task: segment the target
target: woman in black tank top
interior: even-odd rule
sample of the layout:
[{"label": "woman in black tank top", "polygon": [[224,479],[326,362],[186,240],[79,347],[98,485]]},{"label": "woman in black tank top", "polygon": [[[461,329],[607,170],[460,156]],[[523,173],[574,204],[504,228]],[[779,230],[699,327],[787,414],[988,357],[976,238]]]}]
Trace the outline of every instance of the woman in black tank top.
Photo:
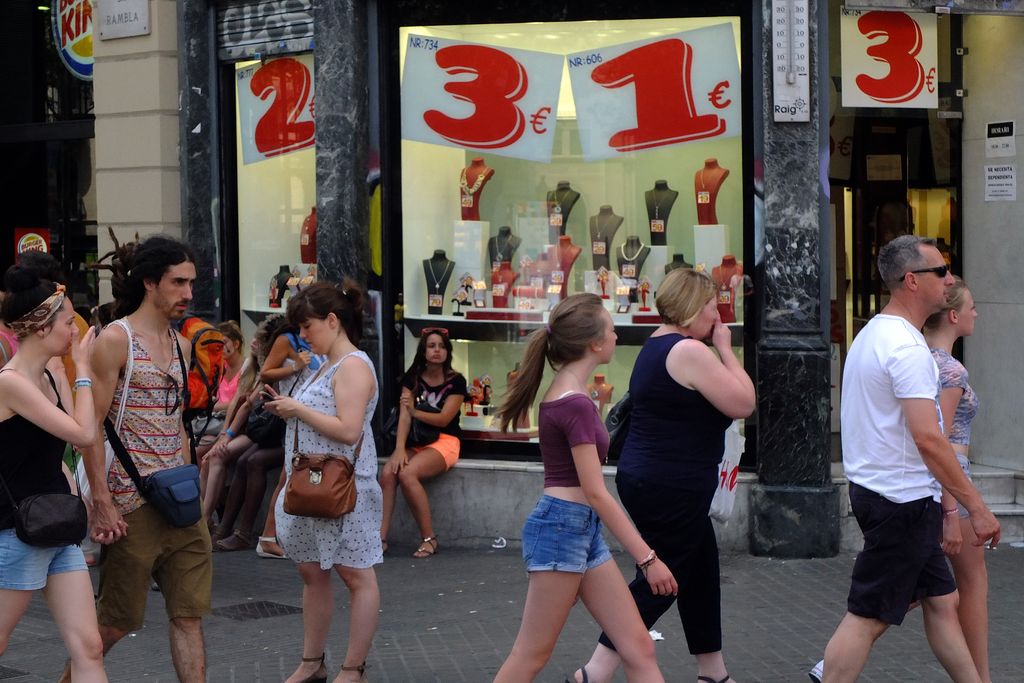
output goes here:
[{"label": "woman in black tank top", "polygon": [[[0,654],[29,603],[34,590],[43,589],[52,613],[64,627],[65,643],[71,658],[71,672],[75,681],[107,681],[102,659],[102,643],[99,634],[91,584],[80,546],[44,548],[26,545],[15,535],[11,498],[17,502],[36,493],[70,493],[69,482],[62,469],[62,457],[67,441],[81,448],[94,445],[98,432],[91,389],[90,349],[95,335],[92,329],[78,342],[73,310],[62,286],[40,279],[30,271],[14,265],[5,276],[6,293],[1,315],[20,340],[18,352],[0,372],[0,443],[6,444],[0,459],[0,474],[11,496],[0,490],[0,615]],[[77,401],[73,403],[71,390],[62,368],[53,374],[45,368],[50,360],[70,352],[77,368]],[[64,407],[74,405],[71,416]]]}]

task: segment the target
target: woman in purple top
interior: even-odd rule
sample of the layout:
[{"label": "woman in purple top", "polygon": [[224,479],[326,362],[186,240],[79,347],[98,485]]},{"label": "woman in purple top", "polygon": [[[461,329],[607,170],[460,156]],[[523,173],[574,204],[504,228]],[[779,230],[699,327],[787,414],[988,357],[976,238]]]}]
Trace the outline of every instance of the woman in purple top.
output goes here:
[{"label": "woman in purple top", "polygon": [[600,298],[592,294],[576,294],[560,302],[551,313],[548,324],[531,335],[520,365],[520,372],[509,389],[499,416],[504,431],[529,412],[543,377],[545,361],[557,372],[539,406],[539,436],[545,479],[543,495],[524,525],[522,544],[529,584],[521,627],[511,652],[495,678],[495,683],[520,683],[533,680],[545,665],[578,596],[601,626],[616,639],[628,681],[655,683],[664,681],[656,662],[654,647],[622,577],[601,535],[604,523],[632,556],[655,594],[674,595],[678,589],[672,574],[642,538],[604,484],[602,465],[607,456],[608,434],[586,390],[587,379],[598,365],[611,361],[617,343],[613,323]]},{"label": "woman in purple top", "polygon": [[[947,307],[927,319],[923,332],[939,369],[941,388],[939,400],[945,432],[965,473],[970,474],[968,454],[972,421],[977,411],[979,401],[969,383],[967,369],[950,354],[956,340],[973,334],[977,313],[973,298],[962,279],[955,277],[953,286],[947,289]],[[951,561],[959,594],[958,616],[973,660],[982,682],[990,682],[988,658],[988,617],[987,604],[988,582],[983,546],[978,544],[966,510],[945,490],[942,497],[943,521],[943,549]]]}]

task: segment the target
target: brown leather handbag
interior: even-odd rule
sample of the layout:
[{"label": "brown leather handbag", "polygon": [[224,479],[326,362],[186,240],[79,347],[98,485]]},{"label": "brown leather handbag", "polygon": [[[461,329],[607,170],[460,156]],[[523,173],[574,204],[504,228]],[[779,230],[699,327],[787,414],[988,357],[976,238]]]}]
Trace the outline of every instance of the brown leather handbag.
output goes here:
[{"label": "brown leather handbag", "polygon": [[[292,472],[286,488],[283,506],[286,513],[297,516],[331,519],[337,519],[354,510],[357,497],[355,481],[354,464],[344,457],[327,454],[302,454],[298,448],[298,424],[296,424],[293,443]],[[357,460],[361,450],[363,440],[361,436],[355,450]]]}]

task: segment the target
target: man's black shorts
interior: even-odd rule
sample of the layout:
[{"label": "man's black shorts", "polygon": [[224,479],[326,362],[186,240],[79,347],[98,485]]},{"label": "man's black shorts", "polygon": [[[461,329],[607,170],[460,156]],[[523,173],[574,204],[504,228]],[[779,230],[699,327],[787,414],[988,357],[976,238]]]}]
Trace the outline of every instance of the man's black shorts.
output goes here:
[{"label": "man's black shorts", "polygon": [[901,504],[893,502],[876,493],[851,482],[849,493],[853,511],[864,535],[864,548],[856,558],[848,601],[848,611],[858,616],[880,620],[891,625],[900,625],[911,603],[923,598],[941,596],[957,590],[940,545],[942,530],[941,504],[929,497]]}]

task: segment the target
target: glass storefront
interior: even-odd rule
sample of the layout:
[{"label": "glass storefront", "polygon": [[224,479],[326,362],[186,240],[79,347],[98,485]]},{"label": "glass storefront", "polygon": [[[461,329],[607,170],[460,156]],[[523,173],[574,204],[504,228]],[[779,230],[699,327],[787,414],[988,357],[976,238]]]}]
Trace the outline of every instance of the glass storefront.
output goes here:
[{"label": "glass storefront", "polygon": [[604,413],[625,392],[640,346],[659,322],[653,302],[660,282],[672,267],[695,267],[707,270],[719,285],[719,311],[734,329],[734,344],[742,347],[747,174],[744,165],[739,17],[717,17],[413,26],[400,26],[397,40],[401,70],[400,195],[391,187],[391,201],[399,202],[405,358],[412,359],[420,333],[435,327],[447,329],[454,344],[454,367],[467,378],[472,395],[463,412],[464,449],[475,453],[508,452],[509,442],[536,441],[536,417],[513,433],[501,434],[492,417],[521,356],[523,338],[546,321],[550,308],[567,295],[588,291],[603,297],[620,336],[614,361],[591,380],[592,397]]}]

